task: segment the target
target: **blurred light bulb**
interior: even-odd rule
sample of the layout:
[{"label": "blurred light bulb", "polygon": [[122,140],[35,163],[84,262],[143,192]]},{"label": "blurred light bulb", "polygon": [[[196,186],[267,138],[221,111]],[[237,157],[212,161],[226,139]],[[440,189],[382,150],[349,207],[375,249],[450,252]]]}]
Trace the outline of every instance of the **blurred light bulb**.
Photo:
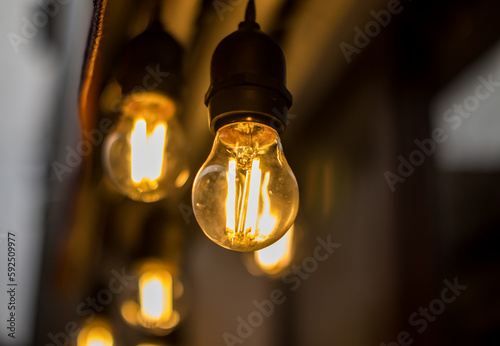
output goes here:
[{"label": "blurred light bulb", "polygon": [[294,226],[292,225],[287,233],[283,237],[273,244],[266,248],[254,252],[254,259],[259,268],[265,273],[271,275],[275,275],[279,273],[284,269],[288,267],[292,259],[293,255]]},{"label": "blurred light bulb", "polygon": [[174,310],[174,300],[182,296],[183,290],[182,285],[179,281],[175,282],[171,273],[166,265],[154,259],[143,264],[140,269],[138,279],[137,294],[136,298],[126,301],[122,304],[121,311],[123,318],[130,324],[134,326],[140,326],[147,329],[154,334],[163,335],[167,334],[180,322],[180,316],[178,311]]},{"label": "blurred light bulb", "polygon": [[299,198],[297,182],[285,158],[278,133],[270,127],[259,123],[249,122],[237,122],[220,128],[217,132],[212,150],[207,160],[200,169],[193,184],[192,199],[194,213],[201,228],[210,239],[225,248],[240,251],[252,251],[261,249],[275,242],[283,236],[293,223],[298,210]]},{"label": "blurred light bulb", "polygon": [[131,93],[125,100],[122,109],[122,114],[115,129],[106,139],[103,150],[103,163],[106,174],[119,190],[123,194],[132,199],[145,202],[153,202],[163,198],[177,188],[182,187],[188,178],[189,174],[184,153],[184,136],[181,128],[174,116],[176,109],[176,105],[174,101],[162,94],[154,92]]},{"label": "blurred light bulb", "polygon": [[113,337],[109,325],[105,322],[97,320],[86,326],[79,332],[77,340],[77,346],[113,346],[114,344]]}]

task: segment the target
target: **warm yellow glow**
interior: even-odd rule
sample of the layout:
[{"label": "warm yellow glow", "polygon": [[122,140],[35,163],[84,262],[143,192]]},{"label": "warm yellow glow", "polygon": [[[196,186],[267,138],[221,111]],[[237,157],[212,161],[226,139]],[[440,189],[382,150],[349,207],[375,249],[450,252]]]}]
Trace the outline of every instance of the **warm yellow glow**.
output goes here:
[{"label": "warm yellow glow", "polygon": [[95,323],[87,326],[83,328],[80,332],[78,336],[77,343],[78,346],[113,346],[114,344],[113,337],[109,328],[106,324]]},{"label": "warm yellow glow", "polygon": [[147,125],[145,119],[138,119],[135,123],[135,125],[131,135],[131,176],[134,183],[139,183],[145,179],[153,182],[159,178],[162,172],[163,160],[163,153],[166,145],[165,141],[167,130],[166,124],[160,124],[156,126],[151,134],[147,135]]},{"label": "warm yellow glow", "polygon": [[163,151],[164,153],[166,142],[165,144],[166,132],[167,130],[166,125],[161,124],[161,125],[156,126],[152,134],[149,139],[148,146],[148,176],[149,180],[153,181],[159,178],[161,174],[162,170],[163,162]]},{"label": "warm yellow glow", "polygon": [[262,215],[259,220],[259,231],[261,235],[267,237],[271,233],[277,222],[277,218],[270,213],[270,200],[268,191],[268,187],[270,176],[269,172],[264,176],[264,181],[262,185],[263,207]]},{"label": "warm yellow glow", "polygon": [[174,276],[175,268],[169,266],[157,259],[152,259],[141,263],[137,268],[138,277],[137,290],[138,288],[137,297],[125,301],[121,304],[120,309],[121,314],[124,320],[130,325],[137,328],[145,328],[150,333],[157,335],[166,335],[171,332],[176,325],[180,322],[180,315],[178,311],[174,310],[174,302],[178,303],[178,299],[182,296],[182,285],[178,280],[174,280]]},{"label": "warm yellow glow", "polygon": [[235,215],[237,206],[235,202],[236,200],[236,160],[232,159],[229,162],[229,168],[227,174],[228,188],[228,192],[226,202],[226,229],[234,231],[235,227],[236,217]]},{"label": "warm yellow glow", "polygon": [[[261,171],[259,167],[260,160],[253,160],[251,174],[250,172],[247,171],[247,177],[245,184],[246,185],[249,180],[249,184],[248,198],[245,218],[245,224],[244,231],[249,233],[252,235],[256,235],[257,229],[257,221],[261,180]],[[250,177],[248,175],[250,173]]]},{"label": "warm yellow glow", "polygon": [[147,145],[146,124],[145,120],[141,119],[136,122],[134,128],[131,135],[131,173],[132,179],[135,183],[139,183],[141,181],[146,177],[147,157]]},{"label": "warm yellow glow", "polygon": [[141,317],[144,323],[153,325],[160,324],[165,321],[169,321],[173,314],[172,277],[168,271],[150,271],[141,275],[139,282],[139,289],[140,311]]},{"label": "warm yellow glow", "polygon": [[183,186],[188,179],[190,174],[188,169],[184,169],[178,176],[175,181],[175,187],[180,188]]},{"label": "warm yellow glow", "polygon": [[232,241],[235,237],[241,242],[243,237],[247,240],[253,239],[258,236],[263,237],[269,236],[276,224],[277,218],[270,211],[270,201],[268,188],[270,176],[269,172],[266,173],[262,183],[262,172],[260,168],[260,160],[256,159],[252,160],[251,170],[247,170],[243,179],[243,183],[238,181],[237,176],[237,161],[230,158],[228,171],[226,174],[227,181],[226,214],[226,232]]},{"label": "warm yellow glow", "polygon": [[276,242],[266,248],[259,250],[254,253],[254,258],[258,266],[265,272],[271,274],[275,274],[289,265],[292,259],[294,227],[293,224],[289,231],[281,238]]}]

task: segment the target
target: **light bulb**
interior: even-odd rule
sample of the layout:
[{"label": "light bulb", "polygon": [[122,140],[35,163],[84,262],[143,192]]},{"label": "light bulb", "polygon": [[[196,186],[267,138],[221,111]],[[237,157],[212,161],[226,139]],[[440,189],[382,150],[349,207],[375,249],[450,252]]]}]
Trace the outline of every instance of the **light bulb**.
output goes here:
[{"label": "light bulb", "polygon": [[176,106],[175,102],[163,94],[155,92],[142,92],[131,94],[124,100],[121,117],[113,132],[105,140],[103,151],[103,163],[106,174],[122,194],[134,200],[146,202],[153,202],[165,197],[177,188],[182,187],[189,176],[184,150],[185,145],[182,130],[175,118]]},{"label": "light bulb", "polygon": [[171,332],[180,322],[180,314],[178,308],[181,303],[180,300],[183,294],[183,286],[179,279],[174,276],[173,269],[161,261],[156,259],[150,259],[138,265],[137,274],[136,292],[121,304],[121,314],[125,321],[132,326],[141,328],[153,334],[160,335],[165,335]]},{"label": "light bulb", "polygon": [[221,127],[217,132],[212,150],[208,158],[199,171],[193,184],[192,201],[195,216],[201,228],[211,240],[223,247],[239,251],[252,251],[261,249],[275,242],[283,236],[293,223],[298,210],[299,198],[297,182],[285,158],[278,133],[269,126],[254,122],[238,122]]}]

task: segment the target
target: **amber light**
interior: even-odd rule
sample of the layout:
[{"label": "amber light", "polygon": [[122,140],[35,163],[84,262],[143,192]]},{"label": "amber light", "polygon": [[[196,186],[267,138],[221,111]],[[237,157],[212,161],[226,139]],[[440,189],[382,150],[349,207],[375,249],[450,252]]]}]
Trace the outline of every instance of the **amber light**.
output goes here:
[{"label": "amber light", "polygon": [[102,321],[95,321],[90,324],[84,327],[80,332],[77,339],[77,346],[113,346],[114,342],[110,326],[106,323]]},{"label": "amber light", "polygon": [[173,314],[172,277],[168,271],[154,271],[145,273],[140,277],[139,286],[140,315],[142,323],[146,325],[155,325],[165,321],[169,321]]},{"label": "amber light", "polygon": [[292,225],[288,232],[276,242],[268,247],[254,252],[254,258],[255,262],[262,271],[268,274],[273,275],[277,274],[289,266],[293,256],[294,225]]},{"label": "amber light", "polygon": [[130,325],[143,327],[155,334],[163,335],[168,333],[179,323],[180,319],[179,313],[174,308],[174,280],[172,274],[167,267],[160,262],[156,261],[150,261],[142,265],[139,271],[137,291],[137,296],[135,299],[126,301],[122,304],[121,311],[123,317]]},{"label": "amber light", "polygon": [[141,92],[128,95],[123,102],[121,115],[116,125],[115,130],[106,137],[103,147],[102,156],[103,167],[107,176],[117,189],[124,195],[135,200],[145,202],[155,202],[165,197],[184,185],[189,176],[185,152],[184,137],[182,129],[175,117],[177,104],[174,100],[163,94],[154,92]]}]

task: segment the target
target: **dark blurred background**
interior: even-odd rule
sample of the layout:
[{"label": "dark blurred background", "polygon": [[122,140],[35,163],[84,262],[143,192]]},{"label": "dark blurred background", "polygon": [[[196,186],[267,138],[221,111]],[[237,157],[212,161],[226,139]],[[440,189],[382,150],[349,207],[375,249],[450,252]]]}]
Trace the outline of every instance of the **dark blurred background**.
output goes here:
[{"label": "dark blurred background", "polygon": [[[81,161],[68,164],[66,156],[82,142],[81,131],[97,128],[101,118],[117,115],[108,101],[124,44],[143,30],[154,11],[155,1],[1,0],[0,95],[2,110],[0,202],[1,292],[7,291],[6,232],[13,232],[17,238],[17,338],[7,336],[8,294],[0,293],[0,345],[77,345],[77,330],[99,319],[111,326],[115,345],[256,345],[260,346],[345,345],[500,345],[499,253],[500,232],[500,2],[492,0],[430,1],[356,0],[256,0],[258,23],[281,45],[287,61],[287,85],[294,97],[288,128],[282,139],[286,157],[297,178],[301,195],[300,208],[296,223],[295,254],[288,270],[273,278],[252,275],[247,268],[248,256],[220,248],[203,235],[192,215],[190,189],[195,174],[210,152],[214,135],[209,132],[204,96],[208,87],[210,59],[217,44],[243,20],[246,0],[162,0],[158,15],[166,29],[185,49],[185,80],[179,117],[189,143],[190,178],[183,189],[164,201],[144,205],[121,196],[105,178],[100,161],[102,143],[97,143]],[[133,273],[134,263],[149,256],[163,257],[175,263],[184,285],[180,324],[167,336],[157,336],[126,324],[119,310],[127,290],[104,297],[112,279]],[[269,300],[277,288],[284,298],[269,315],[252,321],[257,303]],[[338,244],[325,261],[311,260],[322,241]],[[101,31],[98,51],[92,48],[97,28]],[[65,163],[68,169],[61,173],[54,164]]]}]

